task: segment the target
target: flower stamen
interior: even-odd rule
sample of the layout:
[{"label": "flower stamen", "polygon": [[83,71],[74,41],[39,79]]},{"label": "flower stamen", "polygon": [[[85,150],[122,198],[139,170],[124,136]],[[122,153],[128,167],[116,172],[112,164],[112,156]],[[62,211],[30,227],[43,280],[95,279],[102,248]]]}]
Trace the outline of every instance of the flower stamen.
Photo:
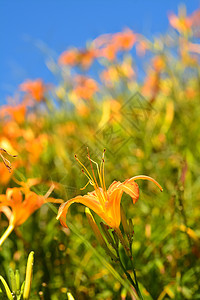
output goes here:
[{"label": "flower stamen", "polygon": [[[98,183],[94,173],[94,171],[91,160],[89,153],[89,151],[88,150],[88,154],[87,158],[89,159],[92,171],[93,177],[83,163],[78,159],[77,155],[75,155],[75,158],[78,162],[83,168],[82,171],[86,177],[87,177],[89,181],[82,189],[84,189],[89,183],[94,186],[95,191],[98,196],[102,206],[103,206],[104,209],[105,207],[104,201],[105,202],[103,195],[102,197],[102,195],[101,191],[100,191]],[[85,172],[86,170],[86,174]]]},{"label": "flower stamen", "polygon": [[88,156],[87,157],[88,159],[96,165],[99,178],[100,184],[102,188],[105,199],[107,199],[106,187],[105,186],[104,178],[102,179],[101,165],[99,169],[99,167],[98,163],[93,160]]},{"label": "flower stamen", "polygon": [[[83,167],[82,172],[85,173],[83,174],[87,176],[88,179],[89,177],[89,179],[92,183],[92,185],[95,185],[94,181],[91,175],[87,169],[83,164],[78,158],[76,154],[75,156],[74,156],[78,163]],[[85,169],[86,173],[84,171]],[[86,174],[87,172],[87,175]]]},{"label": "flower stamen", "polygon": [[96,188],[99,189],[98,183],[96,178],[92,164],[92,161],[90,157],[88,148],[87,149],[88,154],[87,157],[89,159],[91,168],[92,170],[93,177],[96,185]]}]

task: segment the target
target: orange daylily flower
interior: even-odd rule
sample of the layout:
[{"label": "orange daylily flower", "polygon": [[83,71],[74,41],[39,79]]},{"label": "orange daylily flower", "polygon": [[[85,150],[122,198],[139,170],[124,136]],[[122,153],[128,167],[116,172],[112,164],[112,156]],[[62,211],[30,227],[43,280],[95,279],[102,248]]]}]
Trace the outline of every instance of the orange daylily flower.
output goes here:
[{"label": "orange daylily flower", "polygon": [[187,17],[181,14],[180,16],[176,16],[175,14],[171,13],[169,16],[169,22],[172,27],[176,29],[179,33],[183,33],[187,32],[191,29],[192,23],[192,21],[190,17]]},{"label": "orange daylily flower", "polygon": [[4,122],[4,126],[2,128],[1,135],[10,141],[12,141],[12,145],[16,140],[16,139],[22,136],[22,131],[23,131],[20,127],[18,123],[17,123],[13,120],[7,120]]},{"label": "orange daylily flower", "polygon": [[85,49],[87,50],[81,51],[79,53],[79,62],[80,66],[84,69],[88,69],[91,65],[93,63],[94,59],[98,57],[99,51],[96,49],[91,48],[89,49]]},{"label": "orange daylily flower", "polygon": [[2,185],[2,186],[7,184],[9,181],[12,175],[12,174],[13,173],[9,172],[8,171],[5,167],[4,163],[2,162],[0,162],[0,175],[1,173],[0,180],[0,185]]},{"label": "orange daylily flower", "polygon": [[118,82],[120,79],[121,78],[125,78],[131,80],[134,76],[135,74],[130,61],[126,60],[128,61],[123,61],[121,64],[113,65],[106,69],[102,71],[102,72],[100,75],[101,80],[105,82],[105,84],[112,87],[114,83]]},{"label": "orange daylily flower", "polygon": [[112,43],[112,39],[113,35],[111,34],[103,34],[105,35],[101,35],[94,40],[93,42],[93,46],[97,49],[98,49],[98,57],[104,57],[108,59],[109,61],[113,61],[116,57],[117,52],[118,50],[114,44]]},{"label": "orange daylily flower", "polygon": [[[38,195],[34,192],[29,189],[27,184],[22,187],[8,188],[5,195],[0,195],[0,212],[3,212],[9,220],[9,225],[8,227],[0,239],[0,247],[7,237],[8,237],[15,227],[17,227],[24,223],[29,217],[33,213],[42,206],[42,205],[47,202],[59,203],[63,202],[59,199],[49,198],[46,200],[52,189],[51,187],[49,193],[49,190],[45,196]],[[24,196],[24,201],[23,199]]]},{"label": "orange daylily flower", "polygon": [[21,84],[20,86],[20,90],[25,92],[29,94],[34,99],[39,102],[43,100],[44,100],[44,94],[46,90],[46,88],[44,82],[40,79],[36,79],[38,80],[28,80]]},{"label": "orange daylily flower", "polygon": [[113,65],[108,68],[102,71],[102,73],[100,75],[101,80],[107,84],[111,86],[112,86],[112,83],[117,83],[115,82],[119,81],[119,73],[117,69],[114,65]]},{"label": "orange daylily flower", "polygon": [[[64,227],[68,227],[65,221],[66,215],[71,204],[76,203],[80,203],[86,206],[91,209],[97,214],[104,220],[106,224],[113,228],[118,229],[121,221],[120,204],[123,192],[131,196],[134,204],[136,203],[139,197],[139,188],[135,180],[140,179],[148,180],[154,182],[160,189],[162,192],[162,188],[157,181],[150,177],[144,175],[136,176],[126,180],[123,182],[115,181],[106,189],[104,174],[104,155],[105,151],[104,149],[101,165],[99,169],[98,164],[91,159],[88,152],[88,159],[89,159],[92,171],[92,175],[88,170],[80,161],[75,155],[77,161],[81,164],[83,173],[86,175],[89,180],[88,184],[84,188],[90,183],[94,187],[94,191],[90,192],[86,195],[82,196],[78,196],[69,200],[61,205],[58,212],[57,219],[59,219],[61,223]],[[92,163],[96,164],[99,178],[100,187],[95,176],[93,168]]]},{"label": "orange daylily flower", "polygon": [[112,42],[116,47],[117,48],[121,50],[130,50],[133,46],[136,41],[136,35],[132,30],[128,29],[127,29],[122,32],[114,34],[113,37]]},{"label": "orange daylily flower", "polygon": [[98,57],[104,57],[108,59],[109,61],[113,61],[116,57],[117,53],[120,51],[126,51],[131,50],[137,39],[137,35],[131,30],[127,29],[122,32],[117,33],[115,34],[111,34],[103,35],[94,40],[93,44],[97,49],[98,47]]},{"label": "orange daylily flower", "polygon": [[83,76],[80,75],[75,78],[75,87],[73,91],[76,95],[76,96],[85,100],[87,100],[91,99],[94,94],[98,91],[98,86],[96,82],[96,81],[91,78],[90,78]]},{"label": "orange daylily flower", "polygon": [[153,68],[149,70],[147,75],[144,81],[144,86],[143,84],[142,92],[144,95],[145,96],[150,97],[150,101],[151,103],[155,100],[158,93],[159,93],[160,87],[160,80],[161,74],[164,69],[166,65],[165,61],[164,61],[163,57],[158,55],[153,58],[152,61]]},{"label": "orange daylily flower", "polygon": [[142,92],[144,96],[150,97],[150,102],[153,102],[155,99],[159,91],[160,75],[159,73],[153,70],[150,70],[147,75],[146,80],[145,78],[144,84],[142,88]]},{"label": "orange daylily flower", "polygon": [[[169,19],[170,25],[174,28],[180,33],[187,33],[191,31],[194,27],[198,27],[200,23],[200,11],[199,9],[189,16],[186,16],[186,10],[182,8],[183,9],[179,12],[179,16],[176,16],[176,15],[172,13],[169,15]],[[195,31],[194,34],[195,36]],[[198,37],[198,32],[197,35]]]},{"label": "orange daylily flower", "polygon": [[162,69],[164,69],[166,64],[163,57],[158,55],[156,56],[152,59],[153,68],[154,68],[156,72],[160,72],[164,70]]},{"label": "orange daylily flower", "polygon": [[64,65],[75,66],[77,64],[77,60],[78,50],[75,48],[76,49],[72,49],[64,51],[60,56],[58,62],[59,64]]},{"label": "orange daylily flower", "polygon": [[26,111],[26,105],[22,103],[15,106],[7,105],[3,107],[2,108],[0,112],[1,116],[6,116],[8,115],[19,124],[20,124],[24,123]]},{"label": "orange daylily flower", "polygon": [[91,65],[93,61],[98,55],[98,49],[97,49],[90,47],[90,48],[82,50],[75,49],[71,49],[63,52],[60,56],[58,62],[62,65],[74,66],[79,65],[84,69],[88,69]]},{"label": "orange daylily flower", "polygon": [[46,147],[47,147],[48,143],[48,135],[46,134],[40,134],[38,137],[34,138],[34,137],[30,140],[27,139],[27,141],[25,145],[25,149],[26,149],[29,155],[29,161],[33,164],[37,162],[40,158],[41,155]]},{"label": "orange daylily flower", "polygon": [[100,50],[99,54],[101,55],[98,55],[104,57],[110,61],[112,61],[116,58],[117,52],[118,50],[114,44],[108,44],[108,45]]}]

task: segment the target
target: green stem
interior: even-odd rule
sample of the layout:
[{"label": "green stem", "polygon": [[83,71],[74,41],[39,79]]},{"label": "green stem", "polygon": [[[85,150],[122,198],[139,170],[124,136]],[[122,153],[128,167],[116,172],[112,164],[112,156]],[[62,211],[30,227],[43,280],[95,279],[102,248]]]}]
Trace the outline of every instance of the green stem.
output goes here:
[{"label": "green stem", "polygon": [[1,247],[3,243],[13,230],[14,228],[14,226],[13,225],[9,225],[8,227],[0,239],[0,245]]},{"label": "green stem", "polygon": [[127,278],[133,286],[136,290],[136,285],[130,275],[126,270],[120,258],[118,250],[116,250],[116,251],[120,265],[124,273],[126,274]]},{"label": "green stem", "polygon": [[115,228],[115,232],[117,235],[127,255],[131,261],[132,270],[134,275],[135,283],[133,280],[129,273],[128,273],[121,260],[120,257],[118,249],[118,247],[115,249],[116,251],[117,256],[121,267],[126,275],[127,278],[132,285],[135,289],[139,298],[143,300],[142,294],[141,294],[138,283],[135,270],[133,265],[132,248],[132,242],[129,241],[129,244],[127,243],[122,234],[120,229],[119,228]]},{"label": "green stem", "polygon": [[130,257],[132,269],[134,276],[136,287],[136,289],[137,293],[140,298],[141,299],[143,300],[143,297],[141,293],[137,279],[136,273],[135,270],[133,263],[132,247],[132,242],[130,242],[130,249],[131,257]]},{"label": "green stem", "polygon": [[143,297],[139,288],[139,287],[136,274],[134,267],[133,269],[133,265],[132,263],[132,268],[134,275],[136,285],[136,289],[137,293],[141,300],[142,299],[143,300]]},{"label": "green stem", "polygon": [[126,242],[122,234],[120,229],[119,228],[115,228],[115,231],[125,251],[128,257],[130,257],[131,254],[130,251],[128,243]]}]

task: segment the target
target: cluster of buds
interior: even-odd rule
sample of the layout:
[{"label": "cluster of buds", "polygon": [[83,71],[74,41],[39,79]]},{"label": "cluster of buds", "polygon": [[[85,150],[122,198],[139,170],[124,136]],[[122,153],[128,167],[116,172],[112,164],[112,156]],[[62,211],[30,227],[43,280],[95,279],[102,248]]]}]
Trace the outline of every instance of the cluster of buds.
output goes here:
[{"label": "cluster of buds", "polygon": [[18,270],[14,273],[15,272],[11,269],[9,270],[9,274],[11,286],[10,289],[5,279],[1,276],[0,275],[0,280],[5,290],[6,295],[9,300],[17,299],[18,300],[22,299],[24,300],[28,300],[30,297],[31,285],[32,281],[32,277],[34,258],[34,253],[35,252],[31,251],[28,257],[27,263],[25,280],[20,287],[20,275]]}]

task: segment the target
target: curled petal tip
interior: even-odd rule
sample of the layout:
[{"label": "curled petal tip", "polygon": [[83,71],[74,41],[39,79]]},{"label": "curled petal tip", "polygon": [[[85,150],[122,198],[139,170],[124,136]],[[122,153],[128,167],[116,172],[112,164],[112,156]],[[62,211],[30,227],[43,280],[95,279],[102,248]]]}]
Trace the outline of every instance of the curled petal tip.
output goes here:
[{"label": "curled petal tip", "polygon": [[140,175],[132,177],[132,180],[139,180],[137,179],[147,180],[151,181],[157,185],[161,192],[163,191],[163,189],[161,185],[154,179],[148,176],[144,175]]}]

